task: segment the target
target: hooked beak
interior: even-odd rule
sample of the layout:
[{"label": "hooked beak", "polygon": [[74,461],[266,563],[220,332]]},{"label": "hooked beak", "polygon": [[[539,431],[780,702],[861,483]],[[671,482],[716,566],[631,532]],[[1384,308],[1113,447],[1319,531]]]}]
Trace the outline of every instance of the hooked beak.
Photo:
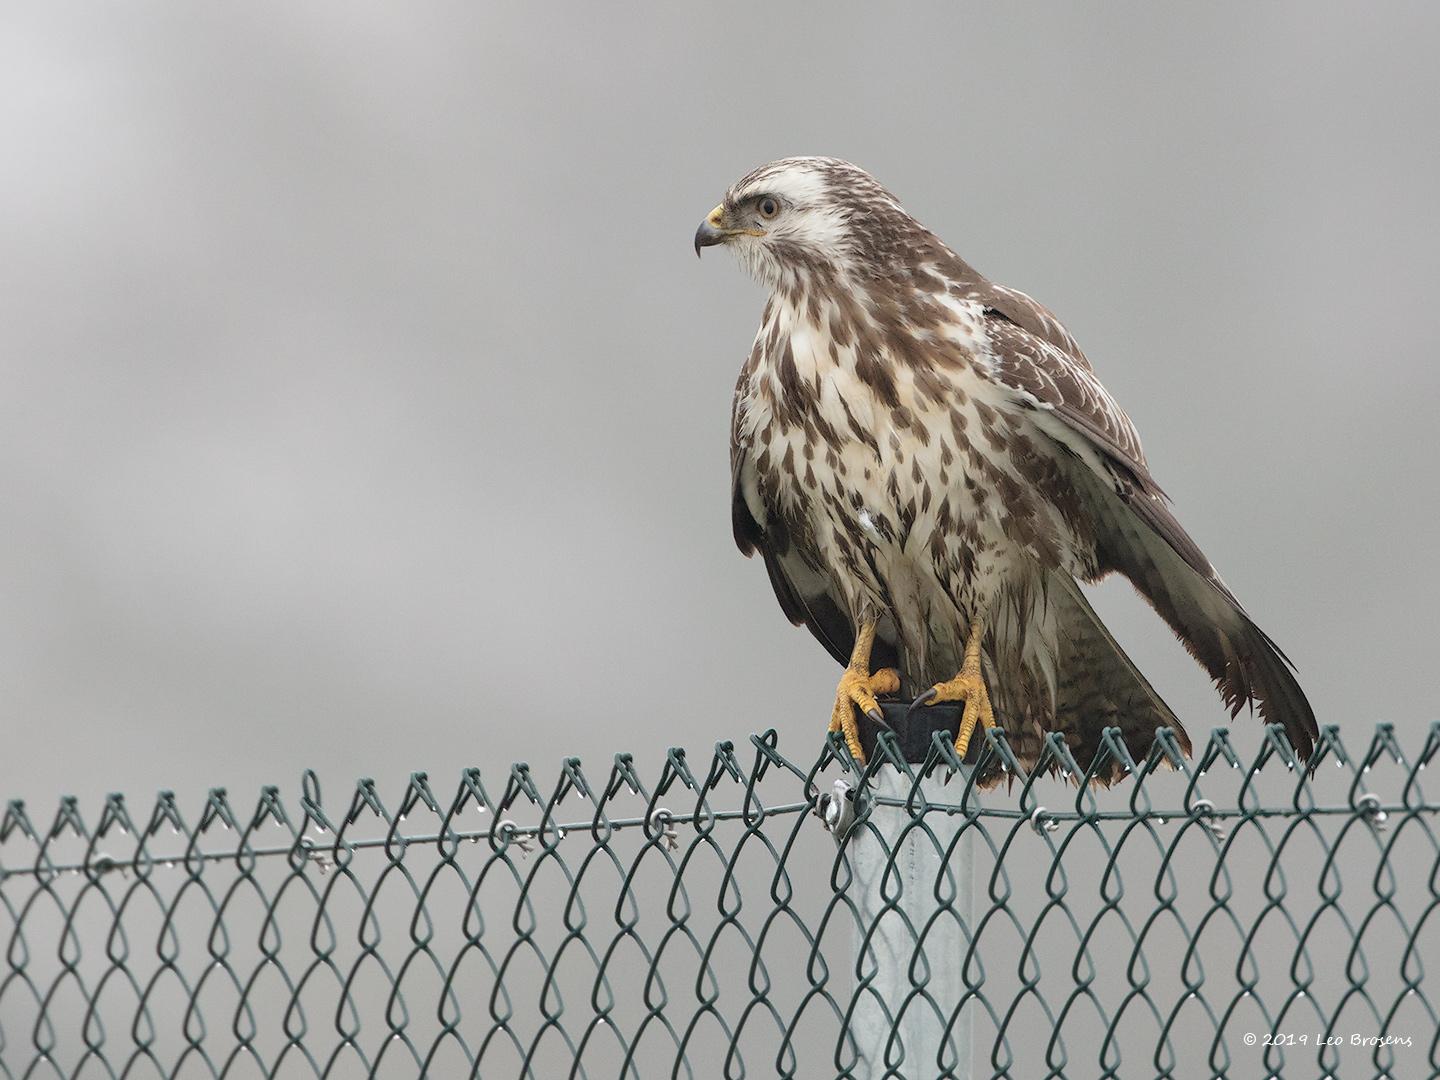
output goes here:
[{"label": "hooked beak", "polygon": [[716,206],[699,226],[694,237],[694,247],[698,258],[702,248],[723,243],[731,233],[726,227],[724,205]]},{"label": "hooked beak", "polygon": [[723,204],[715,207],[697,229],[694,239],[694,246],[698,258],[702,248],[723,243],[733,236],[741,235],[753,237],[765,237],[765,231],[757,228],[732,227]]}]

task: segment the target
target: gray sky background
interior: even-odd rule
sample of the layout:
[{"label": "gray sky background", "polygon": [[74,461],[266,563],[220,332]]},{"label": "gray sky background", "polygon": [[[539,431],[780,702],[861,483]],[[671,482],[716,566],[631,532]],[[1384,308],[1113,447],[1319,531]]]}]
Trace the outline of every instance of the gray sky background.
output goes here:
[{"label": "gray sky background", "polygon": [[[369,773],[397,792],[408,769],[428,769],[448,786],[460,766],[530,760],[544,778],[570,753],[603,770],[615,749],[633,749],[652,776],[667,744],[708,745],[773,725],[797,758],[818,748],[837,672],[818,646],[782,619],[759,564],[741,559],[730,541],[727,446],[730,394],[763,298],[723,252],[696,263],[690,234],[730,181],[761,161],[798,152],[843,155],[869,168],[968,261],[1057,310],[1138,425],[1156,473],[1187,525],[1255,616],[1295,660],[1319,715],[1366,739],[1375,720],[1395,721],[1412,747],[1435,711],[1436,404],[1440,404],[1440,159],[1434,5],[1018,5],[891,11],[794,5],[247,5],[39,5],[5,12],[0,45],[0,792],[48,810],[55,796],[175,788],[192,808],[207,785],[228,784],[243,806],[261,781],[293,788],[301,766],[320,768],[329,792]],[[1103,613],[1195,735],[1227,718],[1204,677],[1149,611],[1121,583],[1101,590]],[[1253,747],[1257,724],[1241,716],[1239,745]]]}]

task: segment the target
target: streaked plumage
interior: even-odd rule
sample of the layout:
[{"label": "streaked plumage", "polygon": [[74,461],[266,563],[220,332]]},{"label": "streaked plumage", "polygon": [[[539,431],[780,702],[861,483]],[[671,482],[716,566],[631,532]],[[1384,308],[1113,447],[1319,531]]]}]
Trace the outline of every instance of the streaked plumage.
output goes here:
[{"label": "streaked plumage", "polygon": [[860,168],[830,158],[793,158],[762,166],[733,185],[696,242],[725,242],[771,293],[735,393],[731,442],[735,540],[745,554],[760,552],[784,612],[845,663],[862,619],[878,621],[874,664],[898,667],[904,692],[914,693],[957,672],[971,618],[985,619],[984,671],[997,716],[1022,757],[1035,758],[1045,731],[1062,730],[1082,766],[1092,758],[1103,726],[1122,727],[1134,753],[1145,753],[1156,726],[1183,727],[1101,624],[1076,585],[1118,572],[1131,579],[1209,673],[1233,712],[1250,703],[1268,720],[1282,722],[1297,751],[1307,756],[1318,731],[1312,711],[1279,650],[1253,622],[1173,515],[1148,469],[1135,428],[1098,381],[1076,342],[1050,312],[1023,294],[988,281],[906,213],[892,195]]}]

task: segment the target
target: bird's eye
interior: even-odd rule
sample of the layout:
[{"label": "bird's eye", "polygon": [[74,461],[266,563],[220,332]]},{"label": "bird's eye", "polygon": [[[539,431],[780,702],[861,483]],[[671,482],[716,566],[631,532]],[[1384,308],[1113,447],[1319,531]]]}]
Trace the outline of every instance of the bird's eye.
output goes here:
[{"label": "bird's eye", "polygon": [[779,205],[776,199],[767,196],[762,198],[757,205],[761,216],[767,219],[775,218],[779,211]]}]

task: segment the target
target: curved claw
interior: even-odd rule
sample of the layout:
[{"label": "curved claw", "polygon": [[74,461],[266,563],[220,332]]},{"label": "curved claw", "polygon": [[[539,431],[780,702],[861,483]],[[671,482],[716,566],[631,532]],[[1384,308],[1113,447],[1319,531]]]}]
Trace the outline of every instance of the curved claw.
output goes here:
[{"label": "curved claw", "polygon": [[856,714],[857,710],[882,727],[890,729],[875,695],[894,692],[899,686],[898,673],[892,669],[884,669],[870,674],[863,666],[850,666],[843,672],[837,689],[835,702],[828,731],[842,733],[846,744],[855,760],[864,763],[865,757],[860,740],[860,731]]},{"label": "curved claw", "polygon": [[915,710],[932,704],[938,696],[938,692],[935,687],[931,687],[915,698],[907,709],[907,717],[912,714]]}]

